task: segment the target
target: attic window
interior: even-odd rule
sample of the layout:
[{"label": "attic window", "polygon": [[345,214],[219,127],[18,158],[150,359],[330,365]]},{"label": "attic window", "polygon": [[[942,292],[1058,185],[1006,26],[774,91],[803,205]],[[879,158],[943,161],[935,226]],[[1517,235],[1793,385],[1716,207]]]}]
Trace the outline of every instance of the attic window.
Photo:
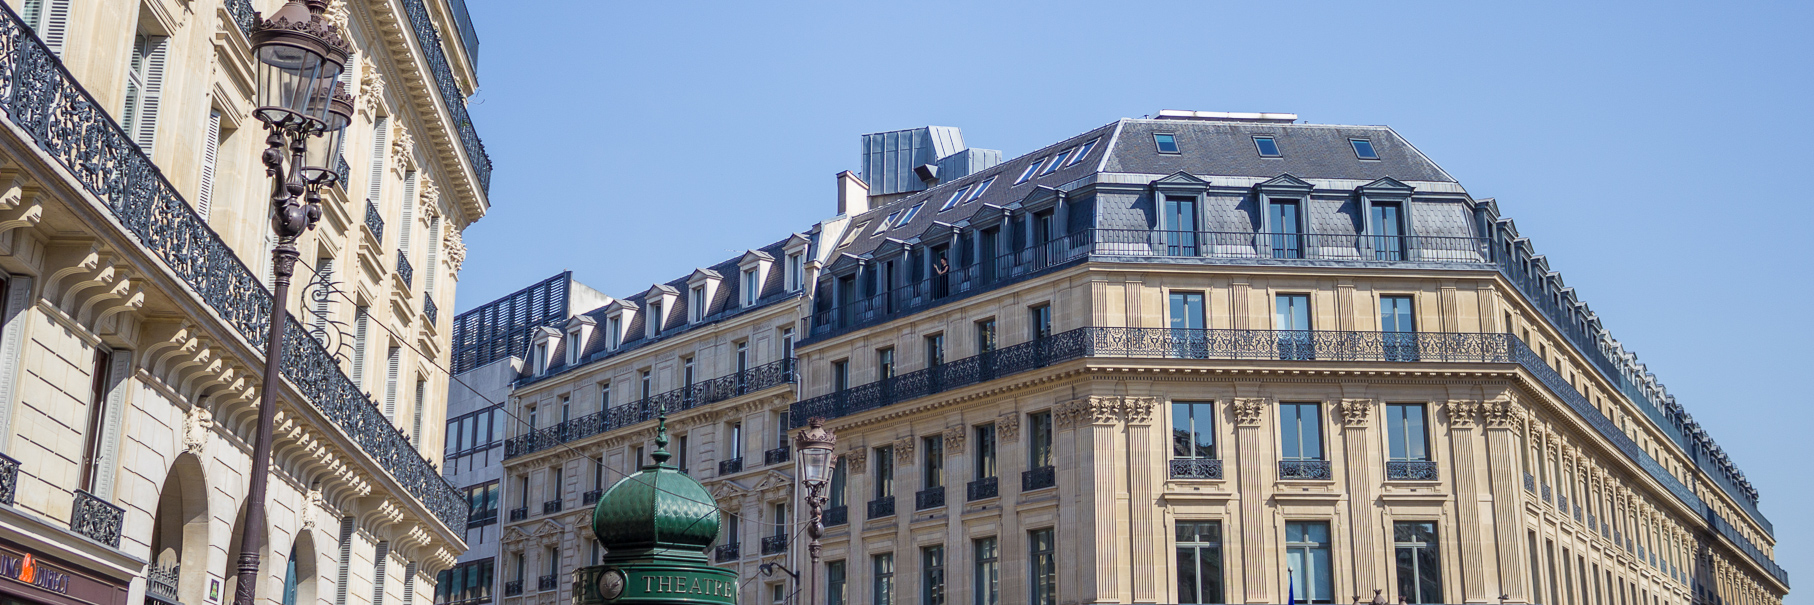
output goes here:
[{"label": "attic window", "polygon": [[1016,181],[1016,184],[1023,183],[1035,175],[1038,170],[1044,163],[1047,158],[1043,157],[1028,165]]},{"label": "attic window", "polygon": [[889,229],[901,212],[897,210],[889,215],[882,221],[878,225],[875,233],[879,234]]},{"label": "attic window", "polygon": [[1351,144],[1357,157],[1364,160],[1375,160],[1379,159],[1369,139],[1350,139]]},{"label": "attic window", "polygon": [[867,221],[859,224],[853,229],[847,232],[839,246],[840,248],[851,244],[864,230],[868,225]]},{"label": "attic window", "polygon": [[991,176],[980,183],[975,190],[966,201],[975,201],[983,195],[996,178],[996,176]]},{"label": "attic window", "polygon": [[970,192],[971,186],[965,186],[957,191],[940,209],[941,212],[953,208],[963,200],[966,194]]},{"label": "attic window", "polygon": [[1257,136],[1253,138],[1258,152],[1261,157],[1282,157],[1280,150],[1273,137],[1267,136]]},{"label": "attic window", "polygon": [[1060,152],[1041,174],[1049,174],[1060,168],[1076,149],[1072,148]]},{"label": "attic window", "polygon": [[1164,154],[1176,154],[1181,153],[1174,134],[1170,133],[1155,133],[1153,136],[1158,152]]},{"label": "attic window", "polygon": [[924,202],[917,204],[904,212],[899,221],[894,224],[898,227],[906,224],[910,222],[924,206]]},{"label": "attic window", "polygon": [[1074,156],[1070,159],[1069,164],[1074,165],[1081,162],[1092,151],[1094,146],[1100,141],[1100,137],[1088,141],[1082,145]]}]

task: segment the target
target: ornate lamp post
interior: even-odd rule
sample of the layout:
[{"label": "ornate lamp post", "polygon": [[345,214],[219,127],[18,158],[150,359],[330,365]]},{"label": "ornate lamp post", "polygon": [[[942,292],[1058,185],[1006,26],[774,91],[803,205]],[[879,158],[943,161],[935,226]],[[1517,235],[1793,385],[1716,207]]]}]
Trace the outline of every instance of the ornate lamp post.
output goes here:
[{"label": "ornate lamp post", "polygon": [[810,511],[808,552],[811,558],[809,578],[809,604],[815,605],[819,603],[817,578],[822,550],[819,540],[825,531],[822,521],[823,508],[827,501],[824,491],[828,483],[834,461],[832,454],[836,441],[836,435],[823,427],[824,419],[816,417],[809,420],[807,429],[796,434],[795,445],[799,453],[800,481],[807,489],[805,501]]},{"label": "ornate lamp post", "polygon": [[[253,605],[260,555],[265,543],[265,505],[276,399],[281,379],[284,328],[288,322],[285,302],[298,253],[295,240],[320,219],[319,189],[336,178],[327,160],[352,114],[352,98],[338,90],[338,80],[351,52],[334,25],[323,17],[326,0],[291,0],[266,20],[260,20],[249,38],[258,61],[257,117],[270,132],[262,160],[273,180],[273,226],[278,242],[272,253],[274,283],[265,364],[241,551],[238,555],[234,605]],[[309,138],[326,135],[327,139],[314,154],[309,151]]]}]

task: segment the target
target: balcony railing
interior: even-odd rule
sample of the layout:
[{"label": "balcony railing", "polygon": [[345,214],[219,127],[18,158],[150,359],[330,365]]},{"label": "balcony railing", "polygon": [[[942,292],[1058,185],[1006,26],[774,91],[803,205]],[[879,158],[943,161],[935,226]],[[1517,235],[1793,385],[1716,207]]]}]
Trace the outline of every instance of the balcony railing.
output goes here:
[{"label": "balcony railing", "polygon": [[743,457],[738,457],[719,462],[718,475],[722,476],[737,473],[743,471]]},{"label": "balcony railing", "polygon": [[146,575],[147,583],[146,588],[147,596],[164,603],[178,603],[178,586],[180,575],[180,566],[173,565],[167,568],[160,568],[155,563],[146,567]]},{"label": "balcony railing", "polygon": [[715,557],[717,562],[725,562],[734,561],[740,558],[740,551],[739,544],[735,542],[732,542],[718,545],[715,550]]},{"label": "balcony railing", "polygon": [[1222,460],[1211,458],[1175,458],[1170,460],[1169,475],[1171,479],[1223,479],[1223,474]]},{"label": "balcony railing", "polygon": [[764,451],[764,465],[773,465],[785,463],[790,460],[791,450],[787,445]]},{"label": "balcony railing", "polygon": [[542,514],[552,514],[560,512],[563,508],[563,501],[559,499],[546,501],[542,505]]},{"label": "balcony railing", "polygon": [[775,535],[762,538],[760,549],[763,556],[783,553],[787,551],[788,543],[788,536],[784,535]]},{"label": "balcony railing", "polygon": [[513,580],[511,581],[507,581],[504,586],[504,596],[517,596],[523,593],[524,584],[523,580]]},{"label": "balcony railing", "polygon": [[0,504],[13,505],[16,493],[20,461],[0,453]]},{"label": "balcony railing", "polygon": [[70,527],[72,531],[108,546],[117,548],[120,544],[124,509],[101,499],[83,490],[79,489],[74,491],[74,502],[70,520]]},{"label": "balcony railing", "polygon": [[844,525],[848,523],[848,506],[836,506],[824,510],[822,514],[822,524],[828,527],[833,526]]},{"label": "balcony railing", "polygon": [[1387,480],[1398,480],[1433,481],[1439,479],[1439,471],[1436,463],[1432,461],[1401,461],[1395,460],[1386,462]]},{"label": "balcony railing", "polygon": [[398,275],[404,282],[409,287],[413,289],[413,267],[404,250],[397,250],[396,261],[396,271]]},{"label": "balcony railing", "polygon": [[582,494],[582,506],[590,506],[596,504],[601,497],[604,490],[602,489],[598,489],[590,490]]},{"label": "balcony railing", "polygon": [[422,0],[401,0],[409,19],[412,33],[433,78],[435,86],[448,113],[462,147],[478,181],[479,188],[488,192],[491,179],[492,164],[467,112],[466,100],[454,78],[442,45],[441,37]]},{"label": "balcony railing", "polygon": [[741,372],[709,380],[659,394],[640,401],[628,403],[510,438],[505,443],[505,458],[529,454],[626,426],[654,420],[662,409],[670,414],[791,383],[794,379],[794,361],[790,358],[755,367]]},{"label": "balcony railing", "polygon": [[1524,473],[1524,487],[1526,491],[1534,493],[1536,492],[1535,481],[1535,477],[1529,473]]},{"label": "balcony railing", "polygon": [[381,243],[383,242],[384,220],[375,203],[371,200],[367,198],[367,204],[365,208],[364,221],[365,226],[370,230],[377,240]]},{"label": "balcony railing", "polygon": [[968,482],[966,486],[966,501],[973,501],[999,497],[999,477],[990,476]]},{"label": "balcony railing", "polygon": [[1557,499],[1557,507],[1561,514],[1565,516],[1568,514],[1569,508],[1568,499],[1566,495],[1558,494]]},{"label": "balcony railing", "polygon": [[1550,487],[1547,483],[1540,486],[1541,492],[1541,497],[1544,502],[1548,503],[1552,501],[1552,496]]},{"label": "balcony railing", "polygon": [[249,36],[257,24],[257,16],[249,0],[226,0],[224,6],[243,35]]},{"label": "balcony railing", "polygon": [[946,492],[944,486],[923,489],[915,493],[915,510],[924,510],[942,507],[946,505]]},{"label": "balcony railing", "polygon": [[868,503],[868,511],[867,519],[874,519],[887,517],[895,515],[895,499],[892,495],[884,498],[879,498]]},{"label": "balcony railing", "polygon": [[509,521],[513,522],[525,520],[528,516],[528,507],[524,506],[509,510]]},{"label": "balcony railing", "polygon": [[1332,478],[1330,462],[1325,460],[1287,460],[1279,462],[1279,480],[1326,480]]},{"label": "balcony railing", "polygon": [[[30,136],[37,148],[55,161],[177,278],[181,280],[255,351],[264,350],[273,301],[261,281],[196,213],[100,103],[85,91],[9,6],[0,18],[0,108],[7,119]],[[281,372],[329,421],[348,434],[353,442],[449,528],[465,526],[469,505],[463,494],[446,482],[359,388],[343,375],[335,359],[312,338],[302,324],[293,318],[283,327],[286,346],[281,358]],[[244,4],[228,3],[229,11],[243,27],[240,18]]]},{"label": "balcony railing", "polygon": [[423,312],[428,324],[433,325],[438,323],[438,307],[432,296],[425,293],[424,297]]},{"label": "balcony railing", "polygon": [[[351,168],[344,156],[337,155],[334,170],[336,177],[336,183],[343,191],[350,188],[350,178]],[[227,0],[230,3],[236,0]]]},{"label": "balcony railing", "polygon": [[546,574],[538,577],[538,591],[550,591],[555,590],[559,587],[558,574]]},{"label": "balcony railing", "polygon": [[1022,472],[1022,492],[1054,487],[1056,483],[1055,466],[1041,466]]}]

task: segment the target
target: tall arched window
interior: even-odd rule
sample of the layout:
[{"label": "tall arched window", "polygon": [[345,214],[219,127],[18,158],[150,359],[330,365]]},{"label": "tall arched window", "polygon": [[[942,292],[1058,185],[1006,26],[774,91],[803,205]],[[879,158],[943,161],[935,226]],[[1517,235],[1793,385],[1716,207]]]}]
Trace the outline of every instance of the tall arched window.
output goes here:
[{"label": "tall arched window", "polygon": [[299,578],[297,551],[294,545],[286,561],[286,568],[281,599],[282,605],[297,605],[298,599]]}]

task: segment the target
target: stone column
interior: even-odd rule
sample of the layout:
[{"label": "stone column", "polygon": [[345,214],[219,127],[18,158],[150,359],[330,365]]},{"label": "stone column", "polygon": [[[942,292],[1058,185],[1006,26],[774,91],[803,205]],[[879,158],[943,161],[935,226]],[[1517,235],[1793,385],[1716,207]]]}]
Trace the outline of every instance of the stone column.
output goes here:
[{"label": "stone column", "polygon": [[1495,529],[1500,591],[1508,597],[1507,602],[1526,603],[1531,602],[1526,575],[1526,560],[1522,500],[1522,474],[1524,470],[1518,462],[1521,456],[1515,430],[1523,421],[1523,411],[1514,400],[1501,399],[1483,403],[1482,414],[1487,425],[1487,451],[1490,464],[1493,516],[1491,524]]},{"label": "stone column", "polygon": [[1476,401],[1452,400],[1445,405],[1452,459],[1452,482],[1456,493],[1460,551],[1457,560],[1461,562],[1463,603],[1485,603],[1503,593],[1491,592],[1487,585],[1489,567],[1495,562],[1487,551],[1488,545],[1481,531],[1487,521],[1482,518],[1483,499],[1480,489],[1480,467],[1477,461],[1478,435],[1477,418],[1481,405]]},{"label": "stone column", "polygon": [[1158,516],[1159,506],[1155,489],[1155,475],[1168,465],[1163,458],[1155,462],[1151,420],[1158,400],[1150,397],[1124,397],[1122,401],[1122,416],[1127,425],[1129,472],[1128,484],[1130,521],[1128,526],[1131,539],[1131,569],[1136,570],[1131,577],[1132,598],[1134,603],[1158,603],[1160,598],[1158,573],[1145,573],[1137,570],[1161,570],[1169,563],[1157,555],[1159,546],[1164,543],[1163,532],[1166,526]]},{"label": "stone column", "polygon": [[1350,511],[1350,535],[1352,539],[1355,595],[1368,595],[1374,589],[1386,589],[1381,576],[1381,556],[1375,510],[1377,487],[1383,478],[1375,475],[1376,468],[1371,459],[1373,448],[1370,417],[1374,401],[1367,399],[1343,399],[1338,404],[1344,428],[1343,432],[1346,460],[1344,474],[1347,480]]},{"label": "stone column", "polygon": [[1270,453],[1263,430],[1263,418],[1272,407],[1268,400],[1259,398],[1236,398],[1233,405],[1236,439],[1237,465],[1240,505],[1239,536],[1228,536],[1240,543],[1242,560],[1240,564],[1244,594],[1243,603],[1274,603],[1270,591],[1270,570],[1278,568],[1268,554],[1271,537],[1268,530],[1270,519],[1266,509],[1269,487],[1276,475],[1275,457]]}]

